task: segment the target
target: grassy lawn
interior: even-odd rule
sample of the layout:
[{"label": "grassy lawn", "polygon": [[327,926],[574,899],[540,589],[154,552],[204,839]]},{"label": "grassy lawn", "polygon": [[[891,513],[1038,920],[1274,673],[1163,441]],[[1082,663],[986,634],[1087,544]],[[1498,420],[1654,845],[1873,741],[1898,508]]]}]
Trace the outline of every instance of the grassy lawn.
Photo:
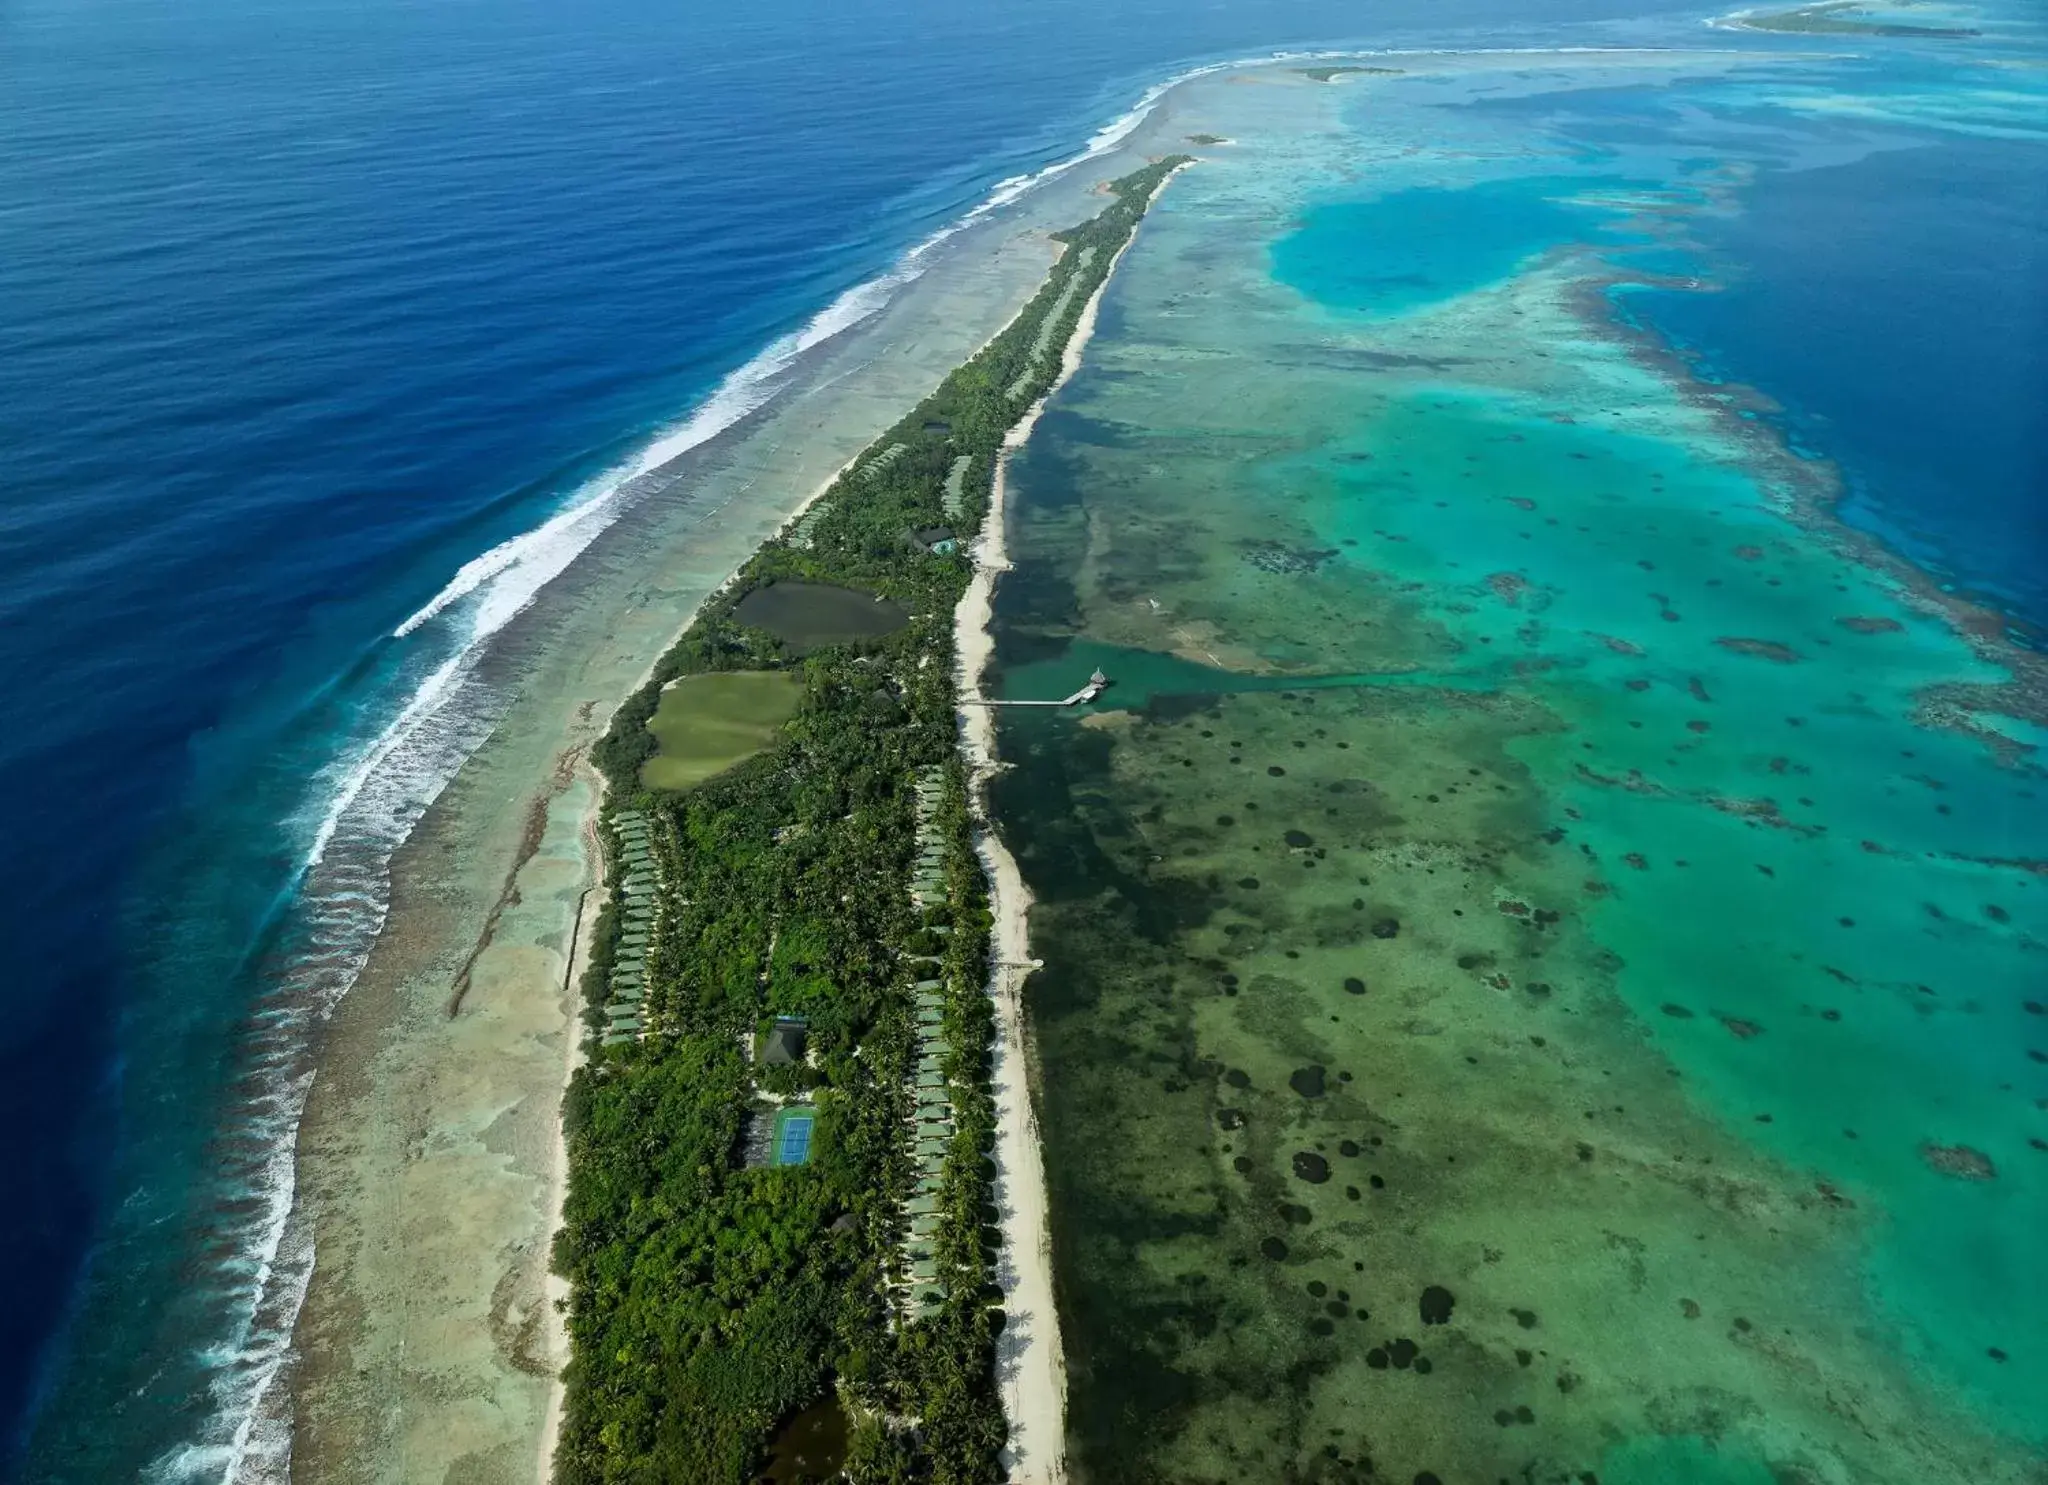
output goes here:
[{"label": "grassy lawn", "polygon": [[642,767],[642,781],[650,788],[675,791],[686,790],[728,769],[768,745],[778,728],[795,713],[802,695],[802,680],[794,671],[696,674],[684,677],[664,691],[647,726],[659,744],[659,752]]}]

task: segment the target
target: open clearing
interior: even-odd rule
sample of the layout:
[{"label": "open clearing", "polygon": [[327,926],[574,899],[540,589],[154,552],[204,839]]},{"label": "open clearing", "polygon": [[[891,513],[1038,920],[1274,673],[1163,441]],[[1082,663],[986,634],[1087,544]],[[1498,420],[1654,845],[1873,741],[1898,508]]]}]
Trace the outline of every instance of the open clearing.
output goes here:
[{"label": "open clearing", "polygon": [[647,727],[659,744],[659,752],[642,767],[642,781],[652,789],[686,790],[726,770],[770,744],[777,729],[794,715],[802,695],[801,677],[791,671],[698,674],[684,677],[666,689]]}]

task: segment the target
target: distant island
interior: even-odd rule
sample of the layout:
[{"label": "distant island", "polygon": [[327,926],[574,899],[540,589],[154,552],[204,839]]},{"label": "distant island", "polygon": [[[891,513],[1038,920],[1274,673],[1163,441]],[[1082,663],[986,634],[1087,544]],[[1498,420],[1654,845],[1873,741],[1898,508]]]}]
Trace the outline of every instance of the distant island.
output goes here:
[{"label": "distant island", "polygon": [[1751,30],[1796,34],[1842,35],[1966,39],[1982,35],[1976,28],[1930,26],[1871,19],[1869,9],[1859,0],[1826,0],[1822,3],[1771,13],[1742,12],[1729,18],[1730,23]]},{"label": "distant island", "polygon": [[1297,69],[1300,74],[1316,82],[1327,83],[1345,75],[1400,75],[1403,69],[1366,65],[1336,65]]}]

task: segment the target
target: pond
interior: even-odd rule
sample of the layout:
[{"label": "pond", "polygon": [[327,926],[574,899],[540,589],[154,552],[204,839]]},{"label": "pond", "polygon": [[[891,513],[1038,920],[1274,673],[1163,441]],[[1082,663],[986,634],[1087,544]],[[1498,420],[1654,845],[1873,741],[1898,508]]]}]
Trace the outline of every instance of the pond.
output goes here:
[{"label": "pond", "polygon": [[798,656],[831,644],[882,637],[903,628],[911,614],[898,602],[869,592],[832,585],[795,581],[778,581],[748,593],[736,606],[733,614],[742,624],[767,630]]},{"label": "pond", "polygon": [[765,1485],[802,1485],[806,1482],[822,1482],[837,1478],[846,1458],[849,1424],[835,1391],[830,1391],[787,1420],[770,1445],[768,1460],[759,1479]]}]

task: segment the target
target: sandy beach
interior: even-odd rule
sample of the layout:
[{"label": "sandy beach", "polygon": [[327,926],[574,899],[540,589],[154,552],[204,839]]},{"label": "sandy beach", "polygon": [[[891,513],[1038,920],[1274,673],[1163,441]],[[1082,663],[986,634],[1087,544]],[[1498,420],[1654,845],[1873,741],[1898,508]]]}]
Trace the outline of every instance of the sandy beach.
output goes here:
[{"label": "sandy beach", "polygon": [[[1011,320],[1041,283],[1054,251],[1047,235],[1099,210],[1095,189],[1149,149],[1156,122],[940,244],[881,312],[809,351],[768,406],[659,471],[655,485],[497,637],[479,675],[510,696],[502,718],[393,859],[391,911],[355,986],[326,1025],[298,1146],[298,1226],[318,1256],[294,1335],[294,1359],[267,1410],[291,1421],[293,1480],[529,1482],[541,1476],[559,1406],[560,1342],[547,1259],[561,1201],[559,1103],[578,1030],[571,956],[597,867],[586,826],[599,802],[583,753],[701,602],[874,437]],[[1056,1458],[1060,1411],[1056,1379],[1035,1386],[1024,1436],[1034,1454]],[[1012,1139],[1028,1116],[1020,1041],[1002,1065]],[[1028,1307],[1050,1329],[1051,1283],[1040,1261]],[[1058,1378],[1056,1349],[1039,1346],[1043,1378]],[[1042,1233],[1042,1196],[1023,1217]]]},{"label": "sandy beach", "polygon": [[1064,1448],[1066,1375],[1053,1282],[1044,1164],[1033,1098],[1033,1058],[1023,994],[1031,968],[1028,923],[1031,897],[1014,859],[991,822],[986,785],[999,767],[994,710],[983,703],[982,678],[993,655],[992,608],[996,581],[1009,568],[1005,539],[1005,472],[1009,453],[1025,444],[1049,400],[1078,369],[1105,294],[1128,243],[1085,306],[1064,352],[1060,376],[1006,438],[975,554],[975,573],[955,617],[962,748],[968,763],[974,806],[981,825],[977,844],[988,877],[994,921],[990,991],[996,1002],[998,1041],[992,1063],[992,1084],[998,1115],[996,1198],[1004,1232],[998,1270],[1007,1312],[997,1361],[1010,1433],[1006,1458],[1014,1485],[1049,1485],[1067,1479]]},{"label": "sandy beach", "polygon": [[[562,1423],[565,1395],[562,1372],[571,1356],[565,1309],[569,1285],[553,1271],[545,1279],[541,1350],[548,1363],[550,1380],[535,1477],[543,1482],[551,1477],[552,1462]],[[588,967],[593,930],[602,907],[606,879],[597,823],[603,800],[602,779],[591,771],[598,781],[579,831],[589,872],[589,884],[581,896],[565,988],[569,994],[573,1020],[576,993]],[[565,1128],[557,1115],[545,1219],[550,1235],[562,1227],[569,1163]],[[563,1092],[585,1059],[585,1043],[572,1029],[563,1066]]]}]

